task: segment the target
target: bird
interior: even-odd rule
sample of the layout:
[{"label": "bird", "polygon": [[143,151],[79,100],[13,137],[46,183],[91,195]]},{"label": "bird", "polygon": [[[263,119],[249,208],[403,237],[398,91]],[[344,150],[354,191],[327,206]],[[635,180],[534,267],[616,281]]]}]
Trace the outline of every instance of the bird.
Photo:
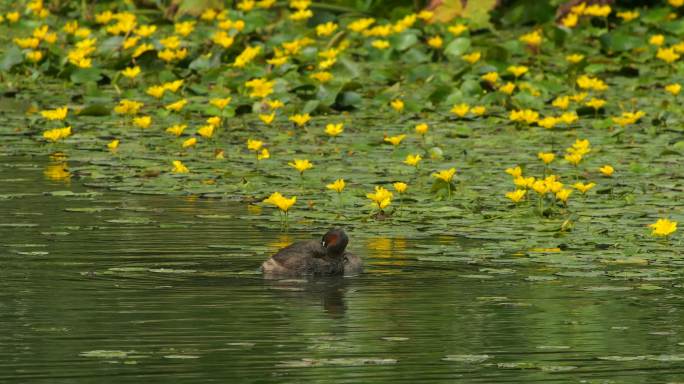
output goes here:
[{"label": "bird", "polygon": [[296,242],[280,250],[260,265],[262,273],[267,276],[321,276],[352,275],[359,274],[363,268],[363,263],[360,257],[346,251],[349,239],[343,229],[333,228],[324,234],[321,240],[313,240]]}]

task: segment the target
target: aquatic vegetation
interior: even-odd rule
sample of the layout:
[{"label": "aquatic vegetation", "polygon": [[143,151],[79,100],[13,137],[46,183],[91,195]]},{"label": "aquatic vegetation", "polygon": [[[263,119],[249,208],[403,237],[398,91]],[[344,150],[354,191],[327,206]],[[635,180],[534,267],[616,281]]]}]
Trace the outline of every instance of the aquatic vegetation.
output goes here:
[{"label": "aquatic vegetation", "polygon": [[[68,154],[71,178],[95,186],[139,193],[187,194],[275,204],[285,215],[295,201],[276,194],[265,200],[264,191],[279,191],[306,201],[294,214],[300,219],[321,224],[336,216],[344,197],[344,224],[385,231],[411,230],[413,226],[436,232],[441,225],[457,228],[457,235],[503,239],[514,244],[549,241],[548,233],[562,234],[567,245],[584,247],[583,236],[599,233],[614,240],[621,227],[633,245],[639,235],[629,218],[643,226],[649,211],[679,219],[682,210],[673,203],[680,170],[682,108],[677,103],[681,88],[683,38],[676,4],[637,8],[587,4],[574,5],[558,20],[502,28],[461,16],[445,21],[439,11],[398,12],[393,18],[365,17],[320,8],[310,1],[275,2],[240,1],[232,8],[203,8],[195,17],[180,13],[167,23],[165,14],[123,2],[98,3],[76,18],[35,3],[35,11],[11,5],[4,13],[0,28],[6,37],[1,65],[7,85],[0,107],[15,114],[2,115],[8,134],[0,150],[4,153],[45,155],[58,151]],[[376,222],[385,218],[403,225]],[[374,213],[367,216],[369,199]],[[500,228],[516,228],[505,234]]]}]

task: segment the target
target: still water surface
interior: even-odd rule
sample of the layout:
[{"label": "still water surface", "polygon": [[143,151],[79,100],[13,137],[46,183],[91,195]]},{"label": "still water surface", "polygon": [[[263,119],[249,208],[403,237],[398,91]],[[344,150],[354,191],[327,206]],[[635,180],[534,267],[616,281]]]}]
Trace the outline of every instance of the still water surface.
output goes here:
[{"label": "still water surface", "polygon": [[587,276],[558,278],[541,266],[491,265],[463,262],[438,262],[422,257],[427,249],[469,248],[477,254],[477,243],[455,238],[389,238],[350,230],[352,250],[365,258],[368,268],[361,277],[309,281],[264,281],[255,270],[273,252],[292,241],[320,236],[319,231],[306,231],[306,225],[295,224],[288,233],[263,228],[248,218],[254,207],[218,199],[135,195],[89,189],[60,173],[57,165],[26,158],[0,158],[0,381],[60,383],[181,383],[185,382],[276,383],[290,382],[389,383],[448,382],[669,383],[684,382],[684,348],[681,281],[659,282],[660,289],[645,289],[641,282]]}]

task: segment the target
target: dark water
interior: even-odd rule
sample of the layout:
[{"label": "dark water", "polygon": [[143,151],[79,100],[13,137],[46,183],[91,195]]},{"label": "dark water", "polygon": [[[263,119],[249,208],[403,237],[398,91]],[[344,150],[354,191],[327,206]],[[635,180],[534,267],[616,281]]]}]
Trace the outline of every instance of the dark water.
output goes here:
[{"label": "dark water", "polygon": [[[262,260],[287,242],[319,235],[301,230],[305,225],[295,223],[289,233],[264,229],[248,218],[255,210],[241,203],[193,198],[121,194],[85,188],[61,169],[59,162],[43,163],[34,159],[2,158],[0,168],[0,381],[62,383],[84,382],[113,383],[239,382],[252,383],[313,382],[385,383],[462,382],[674,383],[684,381],[684,341],[682,326],[682,289],[678,282],[658,282],[660,289],[629,280],[600,277],[556,277],[543,266],[483,265],[461,262],[418,261],[426,248],[470,247],[477,254],[477,244],[450,238],[389,238],[351,231],[352,249],[366,258],[369,270],[360,277],[311,281],[264,281],[255,271]],[[76,195],[45,195],[52,191],[73,191]]]}]

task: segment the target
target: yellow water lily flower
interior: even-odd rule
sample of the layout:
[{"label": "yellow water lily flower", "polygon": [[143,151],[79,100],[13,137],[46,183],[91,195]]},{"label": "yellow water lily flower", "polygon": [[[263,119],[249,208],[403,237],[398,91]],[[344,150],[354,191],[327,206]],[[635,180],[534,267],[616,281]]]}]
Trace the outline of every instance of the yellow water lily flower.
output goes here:
[{"label": "yellow water lily flower", "polygon": [[408,185],[406,183],[402,182],[397,182],[393,183],[393,185],[394,189],[399,193],[404,193],[407,189]]},{"label": "yellow water lily flower", "polygon": [[572,186],[583,194],[585,194],[591,189],[596,186],[596,184],[592,182],[584,184],[585,183],[578,182],[574,184]]},{"label": "yellow water lily flower", "polygon": [[544,164],[548,164],[547,165],[552,162],[555,158],[555,154],[553,153],[538,152],[538,158],[544,162]]},{"label": "yellow water lily flower", "polygon": [[172,172],[175,173],[189,173],[189,169],[179,160],[176,160],[172,161],[173,168]]},{"label": "yellow water lily flower", "polygon": [[429,127],[429,125],[425,123],[420,123],[415,126],[415,130],[417,134],[421,135],[425,135],[428,131]]},{"label": "yellow water lily flower", "polygon": [[166,128],[165,132],[172,134],[176,136],[180,136],[187,127],[187,125],[185,124],[179,124]]},{"label": "yellow water lily flower", "polygon": [[505,171],[505,172],[513,177],[513,178],[517,178],[522,176],[522,170],[520,166],[517,166],[513,168],[507,168]]},{"label": "yellow water lily flower", "polygon": [[584,55],[580,54],[570,54],[565,57],[566,60],[572,64],[576,64],[582,61],[585,57]]},{"label": "yellow water lily flower", "polygon": [[300,176],[303,176],[303,173],[307,170],[312,168],[313,164],[307,159],[294,159],[294,162],[290,162],[287,164],[291,167],[295,168],[300,174]]},{"label": "yellow water lily flower", "polygon": [[450,184],[456,172],[456,168],[451,168],[449,169],[443,170],[433,173],[432,176],[436,178],[444,181]]},{"label": "yellow water lily flower", "polygon": [[555,193],[556,200],[557,199],[565,204],[567,204],[567,202],[569,198],[573,191],[570,189],[562,189]]},{"label": "yellow water lily flower", "polygon": [[508,82],[504,84],[500,86],[499,86],[498,90],[508,95],[511,95],[514,91],[516,87],[516,85],[515,84],[511,82]]},{"label": "yellow water lily flower", "polygon": [[276,115],[275,112],[270,113],[272,114],[259,114],[258,117],[264,124],[269,125],[274,121]]},{"label": "yellow water lily flower", "polygon": [[231,97],[228,97],[224,98],[213,98],[210,100],[210,104],[222,110],[231,102],[232,98]]},{"label": "yellow water lily flower", "polygon": [[289,210],[296,202],[296,195],[290,198],[286,198],[278,192],[275,192],[262,202],[266,203],[271,204],[279,208],[281,212],[287,214]]},{"label": "yellow water lily flower", "polygon": [[404,107],[405,106],[403,101],[400,99],[395,99],[390,102],[390,106],[396,111],[399,112],[403,111]]},{"label": "yellow water lily flower", "polygon": [[155,98],[160,99],[162,98],[166,90],[163,86],[151,86],[146,89],[146,93],[151,96]]},{"label": "yellow water lily flower", "polygon": [[346,185],[344,179],[337,179],[336,181],[330,184],[326,185],[326,188],[337,192],[340,193],[343,191]]},{"label": "yellow water lily flower", "polygon": [[68,112],[68,107],[64,106],[66,107],[57,108],[52,110],[44,110],[40,112],[41,116],[47,120],[62,120],[66,119]]},{"label": "yellow water lily flower", "polygon": [[488,82],[489,83],[493,84],[496,83],[499,77],[499,74],[496,72],[489,72],[482,75],[481,74],[481,79]]},{"label": "yellow water lily flower", "polygon": [[265,159],[269,159],[270,157],[270,153],[268,149],[266,148],[262,148],[257,154],[257,160],[259,161]]},{"label": "yellow water lily flower", "polygon": [[138,76],[141,72],[141,68],[139,66],[136,66],[132,67],[128,67],[121,71],[121,74],[125,77],[132,79]]},{"label": "yellow water lily flower", "polygon": [[333,124],[331,123],[326,125],[325,129],[325,133],[331,137],[335,137],[341,134],[344,130],[343,123]]},{"label": "yellow water lily flower", "polygon": [[465,103],[461,103],[453,106],[450,111],[454,114],[459,117],[463,117],[468,113],[470,109],[469,105]]},{"label": "yellow water lily flower", "polygon": [[120,114],[133,115],[137,114],[139,110],[143,107],[144,103],[140,102],[124,99],[119,102],[119,103],[114,109],[115,113]]},{"label": "yellow water lily flower", "polygon": [[409,154],[404,161],[405,164],[412,166],[417,167],[421,160],[422,160],[422,156],[419,154],[414,155],[410,154]]},{"label": "yellow water lily flower", "polygon": [[43,138],[49,141],[54,142],[58,141],[67,137],[72,134],[72,129],[70,125],[66,127],[53,129],[43,132]]},{"label": "yellow water lily flower", "polygon": [[677,83],[673,83],[666,86],[665,89],[667,92],[675,96],[679,94],[681,90],[681,85]]},{"label": "yellow water lily flower", "polygon": [[522,189],[517,189],[517,190],[510,192],[506,192],[505,195],[506,197],[515,203],[517,203],[523,200],[526,195],[527,191],[528,190]]},{"label": "yellow water lily flower", "polygon": [[438,49],[442,47],[443,45],[443,40],[439,35],[431,37],[427,40],[427,44],[431,47],[435,49]]},{"label": "yellow water lily flower", "polygon": [[462,56],[463,60],[471,64],[473,64],[480,60],[481,56],[481,52],[477,51],[476,51]]},{"label": "yellow water lily flower", "polygon": [[107,144],[107,148],[112,151],[114,151],[119,147],[120,141],[121,140],[115,139],[114,139]]},{"label": "yellow water lily flower", "polygon": [[193,146],[197,144],[197,139],[193,137],[183,141],[182,146],[182,148],[188,148]]},{"label": "yellow water lily flower", "polygon": [[568,108],[570,100],[569,96],[557,96],[552,102],[552,106],[553,106],[562,110],[564,110]]},{"label": "yellow water lily flower", "polygon": [[139,116],[141,117],[137,117],[133,118],[133,122],[137,127],[144,128],[142,129],[147,128],[151,125],[152,121],[152,120],[151,116]]},{"label": "yellow water lily flower", "polygon": [[181,99],[177,101],[169,104],[168,104],[164,107],[166,110],[178,112],[183,109],[188,102],[187,99]]},{"label": "yellow water lily flower", "polygon": [[305,114],[296,114],[289,117],[288,120],[292,121],[293,122],[298,126],[303,126],[308,122],[309,122],[311,118],[309,114],[307,113],[303,113]]},{"label": "yellow water lily flower", "polygon": [[595,110],[597,110],[601,108],[606,104],[606,100],[597,98],[593,98],[591,99],[585,103],[585,105],[594,109]]},{"label": "yellow water lily flower", "polygon": [[204,138],[211,138],[213,135],[215,130],[215,126],[210,124],[202,126],[197,130],[197,134],[198,134]]},{"label": "yellow water lily flower", "polygon": [[528,67],[524,66],[508,66],[507,71],[513,74],[516,78],[521,76],[527,73],[529,69]]},{"label": "yellow water lily flower", "polygon": [[221,118],[220,116],[212,116],[206,119],[207,124],[211,125],[215,127],[219,127],[221,124],[222,119]]},{"label": "yellow water lily flower", "polygon": [[600,173],[607,177],[611,177],[614,172],[614,168],[610,165],[605,165],[601,167],[599,169]]},{"label": "yellow water lily flower", "polygon": [[375,186],[375,191],[372,193],[367,193],[366,195],[368,199],[372,200],[379,210],[382,210],[391,204],[391,200],[393,196],[392,192],[389,191],[383,187],[379,186]]},{"label": "yellow water lily flower", "polygon": [[247,146],[248,150],[253,151],[258,151],[262,148],[263,144],[263,141],[259,140],[248,139],[247,144]]},{"label": "yellow water lily flower", "polygon": [[336,29],[337,31],[338,26],[336,23],[332,22],[328,22],[321,24],[317,25],[315,29],[316,31],[317,36],[321,37],[328,36],[335,32]]},{"label": "yellow water lily flower", "polygon": [[406,136],[405,134],[400,134],[402,135],[390,136],[386,137],[385,136],[384,141],[390,143],[395,147],[401,143]]},{"label": "yellow water lily flower", "polygon": [[677,229],[677,221],[672,221],[668,219],[659,219],[654,223],[649,225],[650,228],[652,228],[652,235],[658,237],[666,237],[674,233]]},{"label": "yellow water lily flower", "polygon": [[542,41],[542,38],[541,31],[537,30],[534,31],[529,33],[521,36],[519,40],[526,44],[530,46],[536,47],[540,45]]}]

